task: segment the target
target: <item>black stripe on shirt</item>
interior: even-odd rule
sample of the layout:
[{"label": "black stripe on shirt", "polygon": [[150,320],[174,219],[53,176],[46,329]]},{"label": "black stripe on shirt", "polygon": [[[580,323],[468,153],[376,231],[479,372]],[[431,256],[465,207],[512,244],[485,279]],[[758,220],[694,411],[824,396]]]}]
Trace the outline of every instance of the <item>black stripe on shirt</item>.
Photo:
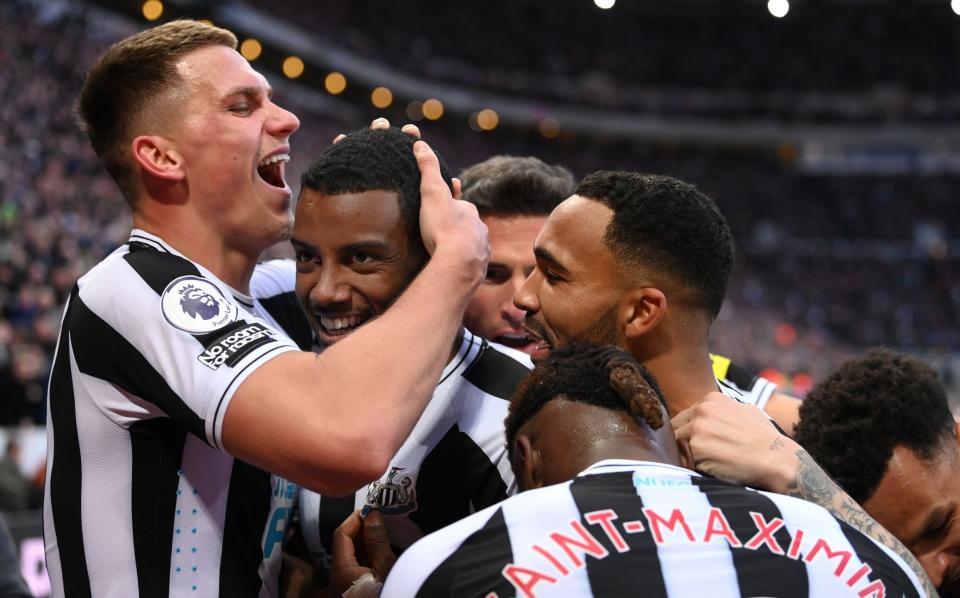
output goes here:
[{"label": "black stripe on shirt", "polygon": [[906,598],[919,598],[916,588],[902,568],[885,552],[871,540],[845,522],[838,520],[842,532],[849,542],[860,560],[871,567],[872,571],[867,577],[870,581],[878,579],[886,586],[886,596],[902,596]]},{"label": "black stripe on shirt", "polygon": [[297,345],[302,351],[310,351],[313,345],[313,332],[301,305],[294,292],[287,292],[265,298],[258,298],[259,303],[274,319],[283,330]]},{"label": "black stripe on shirt", "polygon": [[334,497],[321,496],[319,506],[318,523],[319,535],[323,548],[328,556],[333,554],[332,547],[332,536],[334,532],[347,518],[355,509],[355,493],[346,496]]},{"label": "black stripe on shirt", "polygon": [[174,254],[161,252],[147,246],[138,244],[131,244],[129,252],[123,257],[137,273],[158,295],[162,295],[169,283],[182,276],[194,276],[204,278],[198,268],[188,260]]},{"label": "black stripe on shirt", "polygon": [[[656,543],[650,533],[622,533],[622,523],[628,521],[646,521],[642,509],[643,503],[633,482],[633,471],[577,477],[570,485],[570,490],[582,518],[582,523],[604,547],[610,556],[604,559],[586,558],[586,564],[588,577],[594,597],[615,597],[641,594],[645,597],[655,598],[667,596]],[[601,526],[586,519],[585,514],[611,509],[617,514],[617,521],[612,523],[630,548],[621,554]]]},{"label": "black stripe on shirt", "polygon": [[203,420],[170,388],[166,381],[134,346],[86,306],[77,295],[69,319],[64,321],[64,329],[70,328],[75,358],[80,372],[104,380],[156,405],[172,418],[206,443],[206,437]]},{"label": "black stripe on shirt", "polygon": [[[807,598],[809,594],[809,582],[805,564],[800,560],[795,560],[772,553],[766,545],[761,545],[756,551],[745,547],[730,547],[741,595],[746,596],[776,596],[782,598]],[[737,539],[744,545],[758,533],[758,527],[751,516],[751,512],[759,513],[768,524],[775,518],[783,519],[783,515],[772,500],[762,494],[712,478],[692,476],[692,483],[704,493],[710,505],[720,509]],[[785,525],[772,535],[785,553],[793,540]]]},{"label": "black stripe on shirt", "polygon": [[484,526],[466,538],[460,546],[429,575],[417,592],[416,597],[430,598],[442,596],[459,597],[487,596],[493,592],[501,598],[515,595],[515,589],[501,574],[504,567],[513,561],[513,554],[508,531],[505,524],[502,508],[497,508]]},{"label": "black stripe on shirt", "polygon": [[129,428],[132,450],[131,498],[132,518],[132,528],[139,592],[140,598],[166,598],[169,594],[171,552],[179,478],[178,474],[182,461],[186,431],[167,417],[137,422]]},{"label": "black stripe on shirt", "polygon": [[472,513],[497,503],[505,499],[507,489],[499,471],[480,447],[455,424],[424,459],[419,470],[416,487],[417,510],[408,516],[426,535],[463,518]]},{"label": "black stripe on shirt", "polygon": [[82,467],[76,416],[76,409],[70,361],[70,348],[69,323],[73,315],[73,307],[79,300],[77,287],[75,285],[68,303],[58,344],[56,359],[52,368],[49,392],[49,415],[53,428],[53,445],[54,455],[50,475],[49,498],[62,572],[65,596],[69,598],[88,598],[92,595],[84,548],[81,512],[81,485]]},{"label": "black stripe on shirt", "polygon": [[484,392],[502,399],[509,400],[517,386],[530,372],[524,365],[492,347],[484,341],[480,349],[480,353],[463,375],[466,380]]},{"label": "black stripe on shirt", "polygon": [[223,549],[220,565],[220,596],[224,598],[257,598],[262,584],[258,570],[263,558],[263,536],[270,510],[273,488],[270,474],[235,458],[232,470],[223,529]]}]

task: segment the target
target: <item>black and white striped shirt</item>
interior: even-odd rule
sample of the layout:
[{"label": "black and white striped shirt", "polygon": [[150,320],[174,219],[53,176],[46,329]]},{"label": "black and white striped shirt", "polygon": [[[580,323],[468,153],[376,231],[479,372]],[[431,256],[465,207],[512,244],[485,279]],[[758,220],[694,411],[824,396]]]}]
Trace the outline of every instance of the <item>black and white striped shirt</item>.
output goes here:
[{"label": "black and white striped shirt", "polygon": [[225,412],[238,386],[258,367],[280,354],[297,348],[256,314],[261,309],[254,299],[237,292],[155,236],[134,229],[129,241],[80,278],[67,303],[50,380],[47,476],[44,507],[44,532],[48,568],[54,596],[82,597],[179,596],[217,597],[276,596],[283,533],[297,496],[297,487],[223,453],[222,425]]},{"label": "black and white striped shirt", "polygon": [[464,330],[464,337],[457,353],[445,369],[430,401],[415,427],[391,462],[387,473],[379,480],[346,497],[324,497],[303,489],[300,500],[301,530],[315,560],[319,565],[329,553],[332,533],[354,509],[378,508],[383,514],[395,550],[401,551],[424,536],[504,499],[516,491],[515,482],[506,451],[503,425],[509,398],[530,367],[529,358],[524,354],[493,344]]},{"label": "black and white striped shirt", "polygon": [[731,362],[729,358],[711,353],[711,361],[714,374],[723,391],[732,390],[737,393],[737,398],[742,402],[754,405],[764,410],[768,402],[777,389],[777,385],[772,381],[751,372]]},{"label": "black and white striped shirt", "polygon": [[[381,479],[346,497],[326,497],[301,489],[299,515],[304,538],[316,562],[322,565],[329,554],[333,532],[354,509],[378,507],[385,516],[392,543],[399,552],[424,536],[515,493],[514,477],[506,455],[503,424],[511,394],[532,366],[528,356],[512,349],[488,342],[464,329],[460,347],[444,370],[430,402]],[[251,282],[251,290],[261,303],[272,306],[271,316],[293,338],[306,338],[311,334],[301,308],[294,295],[296,268],[292,260],[272,260],[258,265]]]},{"label": "black and white striped shirt", "polygon": [[671,465],[612,459],[595,464],[571,481],[522,493],[429,536],[409,548],[396,563],[383,588],[383,598],[415,596],[498,597],[642,596],[655,597],[860,597],[923,596],[922,586],[900,557],[832,516],[820,507],[801,500],[733,485]]}]

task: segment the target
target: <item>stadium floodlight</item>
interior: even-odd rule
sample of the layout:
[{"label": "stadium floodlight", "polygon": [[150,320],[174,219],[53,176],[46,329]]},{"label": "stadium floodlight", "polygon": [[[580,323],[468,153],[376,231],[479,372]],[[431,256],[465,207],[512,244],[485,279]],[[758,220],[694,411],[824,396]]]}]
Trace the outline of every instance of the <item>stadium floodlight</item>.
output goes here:
[{"label": "stadium floodlight", "polygon": [[952,10],[955,14],[960,15],[960,0],[952,0],[951,5]]},{"label": "stadium floodlight", "polygon": [[767,6],[768,10],[774,17],[783,18],[789,11],[790,6],[788,0],[768,0]]},{"label": "stadium floodlight", "polygon": [[615,4],[617,0],[594,0],[595,5],[600,8],[606,10],[612,8]]}]

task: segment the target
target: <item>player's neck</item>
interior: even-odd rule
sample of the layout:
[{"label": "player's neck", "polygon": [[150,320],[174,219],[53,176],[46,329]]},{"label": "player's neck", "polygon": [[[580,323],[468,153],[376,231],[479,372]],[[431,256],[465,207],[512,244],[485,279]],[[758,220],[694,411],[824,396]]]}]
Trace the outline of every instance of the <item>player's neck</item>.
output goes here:
[{"label": "player's neck", "polygon": [[249,282],[261,251],[249,248],[238,248],[227,239],[195,220],[187,221],[167,220],[136,213],[133,216],[133,226],[158,237],[189,259],[201,265],[222,281],[234,289],[243,293],[249,293]]},{"label": "player's neck", "polygon": [[671,417],[700,401],[707,394],[718,390],[707,348],[705,346],[685,350],[678,348],[672,351],[660,354],[646,360],[642,363],[656,378],[667,402],[668,413]]},{"label": "player's neck", "polygon": [[[634,436],[629,437],[603,438],[598,440],[587,450],[583,456],[584,469],[588,466],[603,460],[614,459],[620,459],[653,462],[681,466],[679,459],[659,446],[643,437]],[[677,442],[674,437],[673,442]]]}]

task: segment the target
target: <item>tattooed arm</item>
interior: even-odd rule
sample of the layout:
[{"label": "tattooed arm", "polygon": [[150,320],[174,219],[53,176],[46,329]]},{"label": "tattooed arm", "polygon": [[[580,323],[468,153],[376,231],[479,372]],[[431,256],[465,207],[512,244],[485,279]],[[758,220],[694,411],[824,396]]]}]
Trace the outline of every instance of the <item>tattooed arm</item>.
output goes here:
[{"label": "tattooed arm", "polygon": [[787,475],[785,487],[781,490],[774,488],[770,490],[805,500],[822,506],[838,518],[896,553],[911,568],[923,585],[928,596],[935,597],[939,594],[920,564],[909,550],[894,536],[878,523],[831,478],[825,472],[804,449],[791,440],[795,449],[793,454],[796,464],[788,464],[788,469],[793,469],[793,475]]},{"label": "tattooed arm", "polygon": [[767,416],[753,406],[739,403],[720,393],[711,393],[702,401],[675,416],[672,421],[681,450],[692,467],[701,472],[729,481],[799,498],[823,507],[836,517],[899,555],[921,581],[928,596],[939,596],[932,583],[918,562],[902,543],[872,518],[836,484],[800,445],[776,431]]}]

